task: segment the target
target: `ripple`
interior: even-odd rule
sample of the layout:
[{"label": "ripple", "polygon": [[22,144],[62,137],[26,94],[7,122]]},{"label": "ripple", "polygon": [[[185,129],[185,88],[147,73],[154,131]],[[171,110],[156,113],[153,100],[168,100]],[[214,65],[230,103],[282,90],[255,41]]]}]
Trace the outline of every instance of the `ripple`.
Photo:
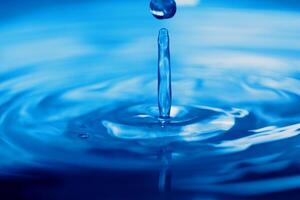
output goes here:
[{"label": "ripple", "polygon": [[[0,117],[0,168],[2,174],[16,173],[20,170],[35,166],[54,170],[71,165],[119,170],[124,169],[160,169],[162,152],[168,151],[174,189],[201,192],[215,192],[245,195],[253,195],[255,191],[262,194],[292,189],[299,187],[299,157],[300,103],[299,58],[299,15],[295,13],[261,11],[257,14],[238,10],[201,8],[177,14],[176,20],[167,23],[171,33],[173,60],[173,79],[174,105],[171,112],[171,120],[163,122],[157,118],[156,93],[156,54],[154,33],[160,26],[147,19],[148,12],[133,12],[121,3],[117,8],[108,3],[100,9],[97,3],[85,4],[85,9],[75,5],[71,15],[64,18],[64,9],[45,10],[20,18],[13,19],[0,27],[0,58]],[[124,6],[124,12],[117,12],[120,5]],[[199,18],[196,24],[190,17]],[[142,2],[134,5],[141,6]]]},{"label": "ripple", "polygon": [[300,124],[289,125],[291,126],[282,127],[278,128],[273,126],[266,127],[259,129],[255,130],[251,130],[249,131],[254,133],[256,134],[251,134],[250,136],[239,138],[235,140],[228,141],[224,141],[221,143],[216,145],[217,148],[224,148],[224,151],[241,151],[246,149],[252,146],[253,145],[285,139],[299,135],[300,131]]}]

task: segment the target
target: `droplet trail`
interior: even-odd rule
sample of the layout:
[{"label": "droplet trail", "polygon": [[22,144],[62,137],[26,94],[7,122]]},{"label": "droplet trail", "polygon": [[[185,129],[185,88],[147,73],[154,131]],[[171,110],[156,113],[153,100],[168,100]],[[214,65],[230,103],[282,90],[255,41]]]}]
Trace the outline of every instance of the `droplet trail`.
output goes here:
[{"label": "droplet trail", "polygon": [[166,119],[170,117],[171,106],[172,100],[171,79],[170,53],[169,46],[169,37],[168,30],[164,28],[160,29],[158,37],[158,101],[159,113],[159,117],[163,119]]},{"label": "droplet trail", "polygon": [[150,8],[152,15],[158,19],[166,19],[171,18],[175,15],[176,11],[176,2],[173,0],[151,0],[150,4]]}]

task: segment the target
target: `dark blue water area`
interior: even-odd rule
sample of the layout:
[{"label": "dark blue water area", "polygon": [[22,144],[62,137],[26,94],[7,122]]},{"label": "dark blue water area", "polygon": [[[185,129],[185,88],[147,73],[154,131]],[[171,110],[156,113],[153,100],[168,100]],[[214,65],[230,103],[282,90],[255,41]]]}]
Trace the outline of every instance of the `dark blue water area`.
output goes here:
[{"label": "dark blue water area", "polygon": [[[300,142],[300,58],[300,5],[298,1],[257,0],[210,0],[177,0],[177,13],[172,19],[158,20],[151,15],[148,1],[47,1],[29,1],[13,0],[1,2],[0,11],[0,199],[202,199],[298,199],[300,180],[299,146]],[[157,103],[157,90],[158,54],[157,37],[160,28],[167,28],[169,32],[172,79],[172,106],[169,118],[161,120]]]}]

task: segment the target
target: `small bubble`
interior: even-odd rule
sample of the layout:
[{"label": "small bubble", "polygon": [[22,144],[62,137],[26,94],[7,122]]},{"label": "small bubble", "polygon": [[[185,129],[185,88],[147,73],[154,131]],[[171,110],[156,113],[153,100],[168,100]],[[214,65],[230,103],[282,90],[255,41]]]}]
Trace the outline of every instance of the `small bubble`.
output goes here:
[{"label": "small bubble", "polygon": [[85,133],[81,133],[80,135],[79,133],[79,137],[83,139],[88,139],[89,138],[89,134]]},{"label": "small bubble", "polygon": [[249,111],[235,108],[233,108],[230,112],[231,115],[237,118],[242,118],[248,115],[249,115]]}]

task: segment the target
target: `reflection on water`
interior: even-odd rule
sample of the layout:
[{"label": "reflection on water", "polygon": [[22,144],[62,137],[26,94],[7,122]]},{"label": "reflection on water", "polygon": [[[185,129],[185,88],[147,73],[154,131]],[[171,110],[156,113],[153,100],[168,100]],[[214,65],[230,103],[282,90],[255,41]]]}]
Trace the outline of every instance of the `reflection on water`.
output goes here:
[{"label": "reflection on water", "polygon": [[[300,84],[299,80],[300,14],[291,11],[242,9],[201,7],[201,2],[181,1],[177,5],[199,5],[194,7],[181,7],[175,18],[166,22],[157,22],[148,12],[148,2],[111,3],[104,2],[45,8],[27,15],[10,19],[2,22],[0,28],[0,161],[1,173],[17,175],[29,168],[46,168],[54,171],[72,166],[91,167],[99,169],[144,171],[159,170],[161,166],[160,153],[167,146],[170,159],[169,168],[172,173],[170,191],[186,191],[195,194],[216,193],[226,195],[267,195],[299,188],[299,156]],[[200,123],[187,124],[183,122],[179,126],[164,132],[169,136],[167,140],[148,126],[144,126],[139,122],[150,122],[157,111],[152,107],[156,102],[156,32],[162,26],[167,27],[172,35],[173,94],[174,106],[171,115],[194,120],[194,115],[203,120],[215,113],[223,113],[219,118],[213,118],[207,127]],[[180,137],[172,135],[173,131],[181,132]],[[131,120],[136,113],[138,120]],[[149,139],[147,132],[153,135]],[[196,106],[193,111],[189,106]],[[145,171],[144,176],[150,175]]]}]

